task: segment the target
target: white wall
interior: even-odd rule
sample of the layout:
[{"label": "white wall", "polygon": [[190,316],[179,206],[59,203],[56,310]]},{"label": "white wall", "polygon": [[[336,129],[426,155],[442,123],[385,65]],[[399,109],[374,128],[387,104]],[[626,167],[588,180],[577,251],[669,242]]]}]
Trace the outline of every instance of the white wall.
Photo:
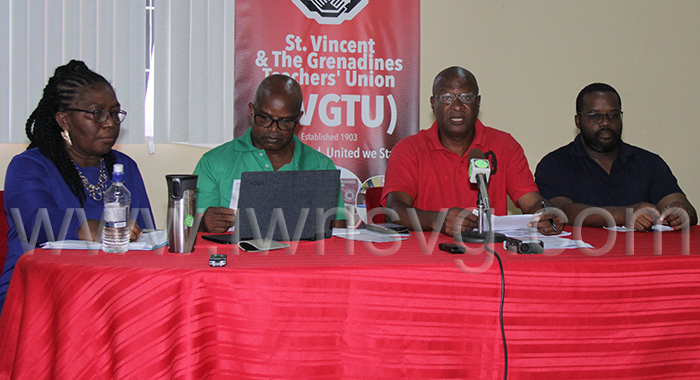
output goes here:
[{"label": "white wall", "polygon": [[[695,206],[700,206],[700,179],[690,157],[700,136],[695,116],[700,99],[700,17],[700,2],[689,0],[662,1],[648,0],[588,0],[584,1],[558,0],[509,1],[423,0],[421,4],[421,128],[427,128],[433,120],[429,105],[432,81],[436,73],[448,66],[459,65],[470,69],[478,79],[482,96],[481,117],[485,124],[510,132],[523,145],[532,169],[546,153],[572,140],[576,132],[573,121],[575,96],[586,84],[599,81],[610,83],[620,92],[625,113],[623,140],[660,154],[669,163],[681,186]],[[148,155],[146,146],[141,144],[120,144],[116,148],[132,156],[139,164],[152,202],[158,226],[164,228],[167,196],[164,174],[191,173],[199,158],[207,149],[171,144],[158,144],[154,155]],[[0,144],[0,173],[4,173],[11,157],[25,149],[24,145]],[[1,175],[0,186],[4,188],[4,175]]]}]

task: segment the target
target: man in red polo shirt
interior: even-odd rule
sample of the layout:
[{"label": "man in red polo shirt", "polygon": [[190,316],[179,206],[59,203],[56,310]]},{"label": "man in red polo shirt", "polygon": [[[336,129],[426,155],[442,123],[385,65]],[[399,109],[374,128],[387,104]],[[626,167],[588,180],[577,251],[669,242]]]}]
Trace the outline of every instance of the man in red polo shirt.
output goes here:
[{"label": "man in red polo shirt", "polygon": [[[477,227],[478,217],[468,212],[467,218],[457,216],[465,209],[471,209],[477,207],[478,187],[469,182],[469,152],[476,147],[484,153],[491,163],[492,171],[488,186],[490,202],[494,215],[507,215],[507,195],[525,213],[534,213],[542,209],[542,202],[553,208],[539,193],[522,148],[510,134],[485,126],[477,119],[481,100],[476,79],[472,73],[462,67],[450,67],[439,73],[433,83],[431,106],[436,120],[430,129],[424,130],[415,135],[404,138],[393,147],[386,172],[382,203],[399,213],[399,223],[414,229],[407,210],[414,207],[422,230],[440,229],[443,234],[452,235],[457,231],[468,231]],[[555,215],[545,213],[538,218],[537,229],[544,234],[558,234],[561,230],[555,227],[563,225]],[[441,210],[448,210],[444,222],[440,226],[438,216]]]}]

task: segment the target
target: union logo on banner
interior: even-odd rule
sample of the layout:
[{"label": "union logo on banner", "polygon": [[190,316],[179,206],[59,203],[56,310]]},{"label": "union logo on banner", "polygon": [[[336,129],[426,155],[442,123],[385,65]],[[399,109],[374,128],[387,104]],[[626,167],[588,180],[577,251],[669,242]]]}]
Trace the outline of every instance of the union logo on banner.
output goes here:
[{"label": "union logo on banner", "polygon": [[294,131],[300,142],[330,158],[341,172],[341,190],[351,226],[357,226],[366,219],[366,193],[369,188],[383,186],[384,173],[392,148],[398,141],[417,132],[419,125],[420,0],[236,0],[235,36],[236,40],[235,66],[234,137],[242,136],[252,123],[248,106],[260,81],[272,74],[287,74],[299,83],[303,90],[302,116]]},{"label": "union logo on banner", "polygon": [[308,18],[316,20],[319,24],[328,25],[338,25],[347,20],[353,19],[367,4],[370,0],[291,0],[304,14]]}]

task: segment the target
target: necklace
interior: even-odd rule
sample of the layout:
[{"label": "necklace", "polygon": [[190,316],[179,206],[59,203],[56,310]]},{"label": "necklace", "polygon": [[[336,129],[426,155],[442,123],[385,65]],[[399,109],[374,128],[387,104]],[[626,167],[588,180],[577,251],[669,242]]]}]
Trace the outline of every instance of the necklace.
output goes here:
[{"label": "necklace", "polygon": [[91,184],[81,171],[79,166],[74,163],[75,167],[78,172],[84,187],[90,197],[96,201],[101,201],[107,180],[107,175],[106,175],[104,159],[101,159],[99,166],[100,168],[100,174],[98,180],[98,184],[96,185]]}]

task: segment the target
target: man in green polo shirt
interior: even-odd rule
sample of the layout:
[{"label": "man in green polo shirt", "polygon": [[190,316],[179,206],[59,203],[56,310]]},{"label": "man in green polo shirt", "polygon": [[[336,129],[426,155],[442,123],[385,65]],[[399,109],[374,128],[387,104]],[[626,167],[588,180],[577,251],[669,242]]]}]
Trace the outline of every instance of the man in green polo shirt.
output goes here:
[{"label": "man in green polo shirt", "polygon": [[[295,80],[285,75],[272,75],[265,78],[258,86],[253,103],[249,103],[251,126],[242,136],[215,148],[204,154],[193,172],[198,175],[197,188],[197,211],[205,210],[201,225],[201,231],[223,233],[230,229],[235,222],[235,211],[238,199],[238,185],[243,171],[304,170],[336,170],[335,166],[331,159],[301,142],[294,132],[303,113],[301,109],[303,96],[301,88]],[[344,216],[337,216],[333,227],[345,227]],[[344,208],[342,194],[339,194],[338,207]]]}]

